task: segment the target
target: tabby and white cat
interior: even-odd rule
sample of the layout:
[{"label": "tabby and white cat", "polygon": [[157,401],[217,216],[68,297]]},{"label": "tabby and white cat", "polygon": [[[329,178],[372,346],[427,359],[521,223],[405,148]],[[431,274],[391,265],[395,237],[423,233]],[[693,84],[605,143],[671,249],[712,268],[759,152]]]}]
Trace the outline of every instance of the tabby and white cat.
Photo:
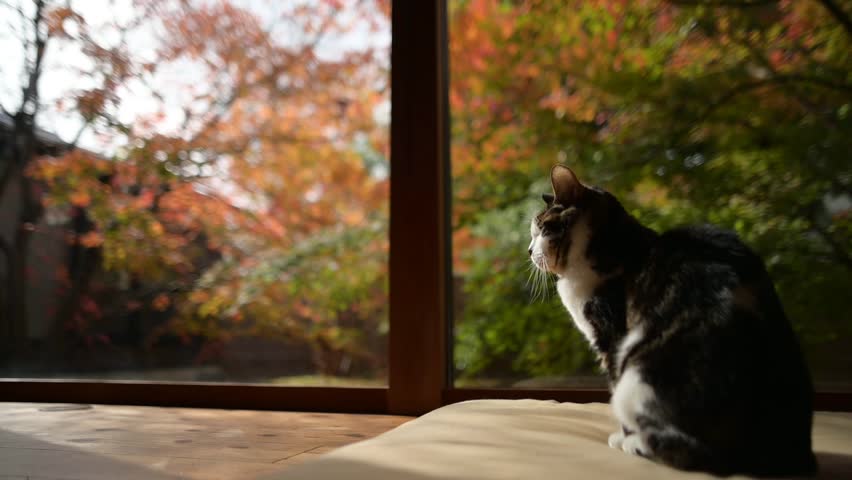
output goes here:
[{"label": "tabby and white cat", "polygon": [[553,194],[543,195],[547,207],[531,221],[530,258],[538,269],[557,276],[557,291],[574,321],[597,354],[610,382],[612,411],[623,428],[609,437],[609,446],[685,470],[700,470],[719,474],[794,475],[815,473],[816,463],[811,446],[812,408],[812,382],[797,340],[761,259],[730,232],[709,226],[679,228],[660,234],[639,224],[609,192],[582,184],[568,167],[556,165],[551,172]]}]

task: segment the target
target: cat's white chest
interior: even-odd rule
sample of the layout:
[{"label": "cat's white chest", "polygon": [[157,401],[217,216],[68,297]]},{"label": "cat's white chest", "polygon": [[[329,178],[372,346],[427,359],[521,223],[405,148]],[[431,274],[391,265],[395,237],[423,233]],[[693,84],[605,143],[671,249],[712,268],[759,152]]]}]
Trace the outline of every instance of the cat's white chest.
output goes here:
[{"label": "cat's white chest", "polygon": [[594,286],[589,282],[583,281],[584,279],[573,277],[563,277],[558,280],[556,285],[558,293],[564,305],[570,314],[576,326],[584,335],[591,344],[594,345],[595,339],[595,333],[593,327],[584,314],[585,305],[591,298],[594,292]]}]

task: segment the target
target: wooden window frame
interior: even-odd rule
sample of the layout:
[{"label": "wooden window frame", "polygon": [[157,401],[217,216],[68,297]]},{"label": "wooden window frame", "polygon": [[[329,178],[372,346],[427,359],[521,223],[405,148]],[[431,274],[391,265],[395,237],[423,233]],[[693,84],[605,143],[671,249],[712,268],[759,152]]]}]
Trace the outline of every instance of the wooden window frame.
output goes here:
[{"label": "wooden window frame", "polygon": [[[418,415],[450,403],[481,398],[531,398],[583,403],[608,401],[609,393],[602,389],[527,390],[515,389],[465,389],[452,386],[451,358],[451,236],[450,217],[451,193],[449,152],[447,0],[394,0],[392,11],[391,95],[390,252],[389,258],[390,294],[389,369],[387,388],[340,388],[277,386],[252,384],[20,379],[0,379],[0,401],[123,404],[165,406],[401,414]],[[820,391],[815,394],[815,407],[820,410],[852,411],[852,393]]]}]

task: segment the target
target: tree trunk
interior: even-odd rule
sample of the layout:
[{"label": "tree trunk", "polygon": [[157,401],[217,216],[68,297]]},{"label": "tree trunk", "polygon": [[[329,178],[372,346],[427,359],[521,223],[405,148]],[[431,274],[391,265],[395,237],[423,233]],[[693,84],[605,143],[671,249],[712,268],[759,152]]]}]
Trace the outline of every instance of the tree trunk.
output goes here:
[{"label": "tree trunk", "polygon": [[19,184],[18,200],[18,212],[13,239],[9,286],[11,290],[8,297],[11,314],[9,319],[11,333],[10,340],[13,350],[24,345],[28,337],[29,312],[28,307],[30,245],[35,226],[43,212],[41,201],[34,188],[34,183],[26,174],[26,169],[36,154],[35,128],[33,116],[21,111],[15,117],[15,123],[13,143],[15,147],[13,154],[6,158],[11,161],[11,174],[4,187],[8,187],[13,181]]},{"label": "tree trunk", "polygon": [[26,83],[22,88],[21,105],[15,114],[11,137],[3,139],[3,150],[0,154],[0,159],[5,164],[0,179],[0,198],[4,197],[8,187],[14,183],[19,185],[19,196],[18,213],[10,247],[5,250],[10,262],[6,280],[7,288],[5,312],[9,312],[4,329],[8,334],[6,345],[12,353],[25,345],[28,337],[29,318],[27,300],[29,276],[29,253],[31,236],[42,213],[41,201],[36,194],[33,183],[26,175],[27,168],[37,153],[35,119],[39,109],[39,85],[47,42],[44,26],[45,0],[34,0],[35,11],[31,19],[21,19],[31,21],[33,28],[33,38],[31,42],[24,40],[24,50],[33,49],[34,58],[26,73]]},{"label": "tree trunk", "polygon": [[[68,292],[62,300],[62,305],[54,319],[50,333],[49,352],[45,352],[45,356],[53,358],[64,358],[70,344],[66,326],[73,322],[75,317],[80,311],[80,304],[82,299],[89,294],[92,277],[98,264],[99,253],[97,249],[88,248],[77,243],[69,248],[66,266],[70,283]],[[77,239],[83,235],[93,230],[94,226],[83,208],[74,207],[69,227]]]},{"label": "tree trunk", "polygon": [[8,284],[12,290],[9,295],[10,314],[10,340],[13,344],[13,350],[25,343],[28,335],[28,322],[29,318],[27,301],[29,276],[28,271],[28,262],[30,239],[31,232],[25,230],[22,225],[18,224],[18,230],[15,235],[14,252],[12,259],[12,266],[10,273],[11,280]]},{"label": "tree trunk", "polygon": [[11,338],[12,334],[11,319],[14,318],[11,308],[11,303],[13,284],[12,267],[13,252],[9,242],[0,236],[0,253],[2,253],[2,271],[4,275],[3,280],[0,284],[0,359],[4,358],[11,346],[6,342]]}]

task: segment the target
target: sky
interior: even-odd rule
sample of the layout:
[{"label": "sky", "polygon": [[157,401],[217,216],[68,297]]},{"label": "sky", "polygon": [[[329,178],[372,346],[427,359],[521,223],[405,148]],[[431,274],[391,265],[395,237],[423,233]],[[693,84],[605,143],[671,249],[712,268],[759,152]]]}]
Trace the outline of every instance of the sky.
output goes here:
[{"label": "sky", "polygon": [[[39,126],[58,135],[66,141],[72,140],[80,129],[81,121],[74,116],[58,112],[52,105],[70,89],[84,87],[84,77],[74,72],[73,67],[85,67],[86,57],[76,49],[68,46],[60,47],[55,44],[47,49],[45,72],[40,86],[44,107],[38,119]],[[0,67],[0,103],[7,111],[14,112],[20,101],[21,74],[24,60],[20,41],[21,27],[16,14],[7,7],[0,6],[0,50],[5,58]],[[183,86],[204,83],[203,70],[185,64],[166,67],[152,79],[153,86],[167,101],[166,116],[157,126],[162,131],[174,131],[182,121],[181,105],[184,101]],[[337,58],[348,50],[356,50],[371,46],[387,47],[390,42],[390,31],[371,32],[364,22],[359,22],[353,31],[342,36],[329,36],[317,47],[318,54],[329,59]],[[115,19],[125,23],[134,13],[132,0],[72,0],[72,7],[83,15],[88,25],[103,26]],[[284,10],[306,0],[233,0],[232,2],[256,13],[282,43],[293,41],[293,35],[288,35],[287,23],[278,19]],[[121,121],[131,122],[140,116],[154,114],[160,106],[148,87],[137,82],[124,92],[118,116]],[[153,58],[157,42],[157,35],[154,28],[148,26],[137,31],[128,40],[131,51],[143,58]],[[110,154],[123,143],[123,138],[105,137],[89,129],[80,137],[79,146],[101,153]],[[28,12],[32,11],[32,0],[0,0],[1,6],[4,2]],[[107,29],[98,28],[99,34],[107,41],[116,36]],[[388,108],[378,114],[388,116]]]}]

